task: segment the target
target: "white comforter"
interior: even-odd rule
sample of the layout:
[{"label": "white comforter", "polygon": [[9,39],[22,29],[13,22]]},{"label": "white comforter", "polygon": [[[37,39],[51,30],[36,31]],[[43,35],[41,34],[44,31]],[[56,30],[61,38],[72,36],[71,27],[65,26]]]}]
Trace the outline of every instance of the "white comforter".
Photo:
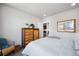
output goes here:
[{"label": "white comforter", "polygon": [[41,38],[43,39],[36,40],[28,44],[25,48],[22,53],[24,55],[37,56],[71,56],[76,55],[76,53],[74,49],[73,40],[65,39],[60,39],[60,40],[52,38]]}]

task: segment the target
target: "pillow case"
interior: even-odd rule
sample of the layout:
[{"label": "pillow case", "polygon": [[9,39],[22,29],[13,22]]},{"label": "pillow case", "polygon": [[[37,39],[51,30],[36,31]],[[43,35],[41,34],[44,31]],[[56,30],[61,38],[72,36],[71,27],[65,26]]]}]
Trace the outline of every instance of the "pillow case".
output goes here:
[{"label": "pillow case", "polygon": [[61,39],[60,37],[56,36],[50,36],[47,38],[50,38]]},{"label": "pillow case", "polygon": [[74,41],[75,49],[79,49],[79,38],[75,38],[73,39]]}]

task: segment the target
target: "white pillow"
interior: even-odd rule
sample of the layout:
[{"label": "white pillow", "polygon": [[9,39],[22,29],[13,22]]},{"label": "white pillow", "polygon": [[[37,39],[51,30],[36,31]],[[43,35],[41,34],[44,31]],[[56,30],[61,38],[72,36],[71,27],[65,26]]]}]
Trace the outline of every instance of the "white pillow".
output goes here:
[{"label": "white pillow", "polygon": [[79,38],[74,38],[73,41],[74,39],[75,49],[79,49]]},{"label": "white pillow", "polygon": [[50,36],[47,38],[51,38],[60,39],[60,37],[56,36]]}]

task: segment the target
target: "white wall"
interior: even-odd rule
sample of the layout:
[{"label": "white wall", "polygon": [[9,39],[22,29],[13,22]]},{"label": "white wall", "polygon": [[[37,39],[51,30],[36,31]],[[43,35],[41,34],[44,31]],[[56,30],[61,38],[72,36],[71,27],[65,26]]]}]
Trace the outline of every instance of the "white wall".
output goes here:
[{"label": "white wall", "polygon": [[[62,13],[57,14],[53,16],[51,16],[47,18],[45,18],[43,22],[49,22],[50,23],[49,28],[49,35],[51,36],[56,35],[54,36],[67,37],[79,37],[79,8],[75,8],[75,9],[70,10],[62,12]],[[75,33],[61,32],[57,32],[57,21],[65,20],[69,20],[70,19],[76,19],[77,21],[77,32]]]},{"label": "white wall", "polygon": [[2,18],[2,14],[1,16],[2,12],[2,9],[0,4],[0,38],[2,35],[2,19],[1,21]]},{"label": "white wall", "polygon": [[25,23],[34,23],[35,25],[39,24],[37,23],[40,22],[40,18],[33,16],[18,10],[7,6],[2,5],[2,36],[10,39],[14,41],[15,41],[16,46],[17,44],[21,44],[21,40],[22,42],[21,38],[22,34],[21,36],[21,30],[23,27],[27,27],[25,25]]}]

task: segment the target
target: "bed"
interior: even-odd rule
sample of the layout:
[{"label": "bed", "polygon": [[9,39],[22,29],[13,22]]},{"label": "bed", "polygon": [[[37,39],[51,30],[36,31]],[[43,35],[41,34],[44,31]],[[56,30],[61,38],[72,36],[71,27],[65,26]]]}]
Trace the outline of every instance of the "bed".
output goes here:
[{"label": "bed", "polygon": [[74,40],[70,39],[64,39],[52,38],[48,37],[50,38],[42,38],[38,40],[33,41],[28,44],[22,52],[22,53],[25,57],[26,55],[33,56],[75,56],[76,54],[74,43]]}]

